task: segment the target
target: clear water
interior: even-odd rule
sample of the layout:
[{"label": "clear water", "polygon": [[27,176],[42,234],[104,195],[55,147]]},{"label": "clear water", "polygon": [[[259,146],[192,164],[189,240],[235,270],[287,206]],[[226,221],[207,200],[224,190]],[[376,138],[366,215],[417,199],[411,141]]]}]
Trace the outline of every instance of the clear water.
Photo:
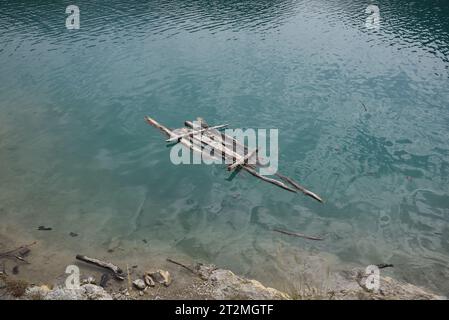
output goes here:
[{"label": "clear water", "polygon": [[[70,1],[0,1],[0,223],[3,233],[16,227],[60,251],[105,253],[107,248],[122,247],[122,258],[128,253],[168,255],[218,264],[277,286],[291,281],[291,254],[327,256],[331,267],[389,262],[394,264],[393,276],[447,294],[449,290],[449,109],[449,4],[446,0],[418,1],[378,1],[382,22],[378,32],[365,29],[366,9],[371,1],[149,1],[80,1],[81,30],[65,29],[65,8]],[[325,205],[300,195],[294,195],[241,173],[230,182],[224,167],[172,165],[162,135],[142,120],[148,114],[169,127],[179,127],[186,120],[201,116],[211,123],[229,123],[236,128],[279,128],[280,169],[323,197]],[[326,241],[314,242],[271,233],[272,226],[314,235],[326,235]],[[35,231],[38,225],[52,226],[53,232]],[[71,231],[79,233],[76,241],[66,235]]]}]

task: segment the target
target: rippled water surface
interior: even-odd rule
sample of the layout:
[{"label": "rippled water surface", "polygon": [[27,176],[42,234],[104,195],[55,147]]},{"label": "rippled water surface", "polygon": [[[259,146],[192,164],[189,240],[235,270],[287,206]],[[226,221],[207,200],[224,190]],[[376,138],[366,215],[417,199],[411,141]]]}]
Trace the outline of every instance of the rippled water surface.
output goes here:
[{"label": "rippled water surface", "polygon": [[[279,287],[289,282],[300,261],[289,262],[293,254],[325,256],[331,268],[347,265],[363,266],[375,263],[394,263],[393,276],[448,295],[449,279],[449,2],[444,0],[414,1],[378,1],[381,18],[380,31],[365,29],[366,8],[372,1],[176,1],[75,1],[80,8],[81,26],[78,31],[65,29],[65,8],[72,1],[0,1],[0,9],[0,222],[3,233],[14,225],[60,251],[114,252],[167,255],[214,263]],[[147,113],[169,127],[181,126],[185,120],[201,116],[211,123],[229,123],[236,128],[279,128],[280,170],[324,197],[324,205],[300,195],[295,195],[259,181],[242,172],[230,181],[223,166],[172,166],[162,134],[142,121]],[[272,233],[273,226],[327,238],[317,243]],[[38,225],[52,226],[53,231],[45,233],[35,230]],[[66,237],[70,231],[80,234],[76,241]]]}]

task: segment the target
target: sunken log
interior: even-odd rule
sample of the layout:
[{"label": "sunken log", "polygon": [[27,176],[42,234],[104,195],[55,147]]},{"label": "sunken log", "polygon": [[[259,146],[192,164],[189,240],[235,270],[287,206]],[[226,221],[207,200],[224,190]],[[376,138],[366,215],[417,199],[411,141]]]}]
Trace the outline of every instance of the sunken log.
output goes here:
[{"label": "sunken log", "polygon": [[321,240],[325,239],[321,237],[309,236],[306,235],[301,233],[286,231],[287,230],[273,229],[272,231],[288,235],[298,237],[300,237],[311,240]]}]

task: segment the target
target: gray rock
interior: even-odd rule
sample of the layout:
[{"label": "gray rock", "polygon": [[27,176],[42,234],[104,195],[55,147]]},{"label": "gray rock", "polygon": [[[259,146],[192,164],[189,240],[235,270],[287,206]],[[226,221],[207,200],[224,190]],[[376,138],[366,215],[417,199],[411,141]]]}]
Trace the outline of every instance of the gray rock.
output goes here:
[{"label": "gray rock", "polygon": [[81,286],[77,289],[70,289],[59,287],[51,290],[44,286],[40,287],[35,286],[27,289],[25,295],[27,297],[30,299],[55,300],[112,300],[112,297],[101,287],[91,284],[88,284]]},{"label": "gray rock", "polygon": [[139,290],[144,290],[146,288],[146,284],[145,284],[144,280],[141,279],[137,279],[133,281],[133,285]]},{"label": "gray rock", "polygon": [[164,270],[158,270],[155,272],[146,272],[146,275],[151,277],[153,281],[164,285],[167,286],[169,286],[170,285],[172,280],[169,272]]},{"label": "gray rock", "polygon": [[437,295],[414,285],[408,283],[404,283],[387,276],[381,276],[379,280],[379,290],[371,290],[367,288],[366,283],[367,278],[363,271],[358,269],[353,269],[348,271],[344,271],[337,273],[333,276],[333,281],[332,290],[328,291],[329,298],[338,299],[358,299],[389,300],[437,300],[446,299],[445,297]]},{"label": "gray rock", "polygon": [[273,288],[266,287],[259,282],[259,281],[247,279],[236,275],[231,271],[217,268],[213,266],[200,265],[196,267],[198,272],[202,279],[207,280],[207,281],[211,288],[212,296],[216,299],[232,299],[255,300],[263,299],[279,300],[292,299],[289,295]]},{"label": "gray rock", "polygon": [[83,285],[88,284],[95,284],[96,282],[96,281],[95,277],[91,276],[90,276],[86,278],[81,281]]},{"label": "gray rock", "polygon": [[244,278],[236,275],[232,271],[217,268],[212,265],[211,266],[198,264],[196,268],[197,274],[206,281],[211,296],[216,299],[276,299],[328,299],[361,300],[372,299],[393,300],[442,299],[447,299],[444,297],[436,295],[428,291],[408,283],[404,283],[387,276],[381,276],[379,290],[375,291],[369,290],[366,285],[366,277],[362,270],[356,269],[332,273],[329,277],[327,289],[317,290],[312,290],[298,294],[290,295],[272,288],[266,287],[257,281]]}]

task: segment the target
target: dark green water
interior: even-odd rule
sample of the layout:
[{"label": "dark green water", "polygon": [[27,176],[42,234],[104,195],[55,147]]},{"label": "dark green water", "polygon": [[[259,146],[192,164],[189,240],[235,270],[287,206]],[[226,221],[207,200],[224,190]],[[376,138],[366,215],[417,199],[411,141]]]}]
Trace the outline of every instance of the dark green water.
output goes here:
[{"label": "dark green water", "polygon": [[[448,295],[449,287],[449,9],[448,1],[378,1],[382,23],[378,32],[365,29],[367,1],[148,1],[109,1],[75,1],[80,8],[81,26],[78,31],[65,29],[65,8],[72,1],[0,1],[0,226],[7,233],[12,224],[64,251],[104,251],[116,245],[137,252],[149,244],[153,254],[171,255],[218,264],[274,285],[291,281],[291,265],[282,261],[291,252],[328,256],[332,269],[350,264],[361,266],[383,262],[394,263],[393,276]],[[230,182],[224,167],[172,165],[162,135],[142,120],[147,113],[169,127],[181,126],[185,120],[201,116],[211,123],[229,123],[236,128],[279,128],[280,171],[297,179],[327,200],[324,205],[266,184],[242,173]],[[270,232],[272,226],[327,237],[322,243],[291,238]],[[40,224],[54,227],[52,234],[35,231]],[[69,231],[80,233],[76,243],[66,241]]]}]

